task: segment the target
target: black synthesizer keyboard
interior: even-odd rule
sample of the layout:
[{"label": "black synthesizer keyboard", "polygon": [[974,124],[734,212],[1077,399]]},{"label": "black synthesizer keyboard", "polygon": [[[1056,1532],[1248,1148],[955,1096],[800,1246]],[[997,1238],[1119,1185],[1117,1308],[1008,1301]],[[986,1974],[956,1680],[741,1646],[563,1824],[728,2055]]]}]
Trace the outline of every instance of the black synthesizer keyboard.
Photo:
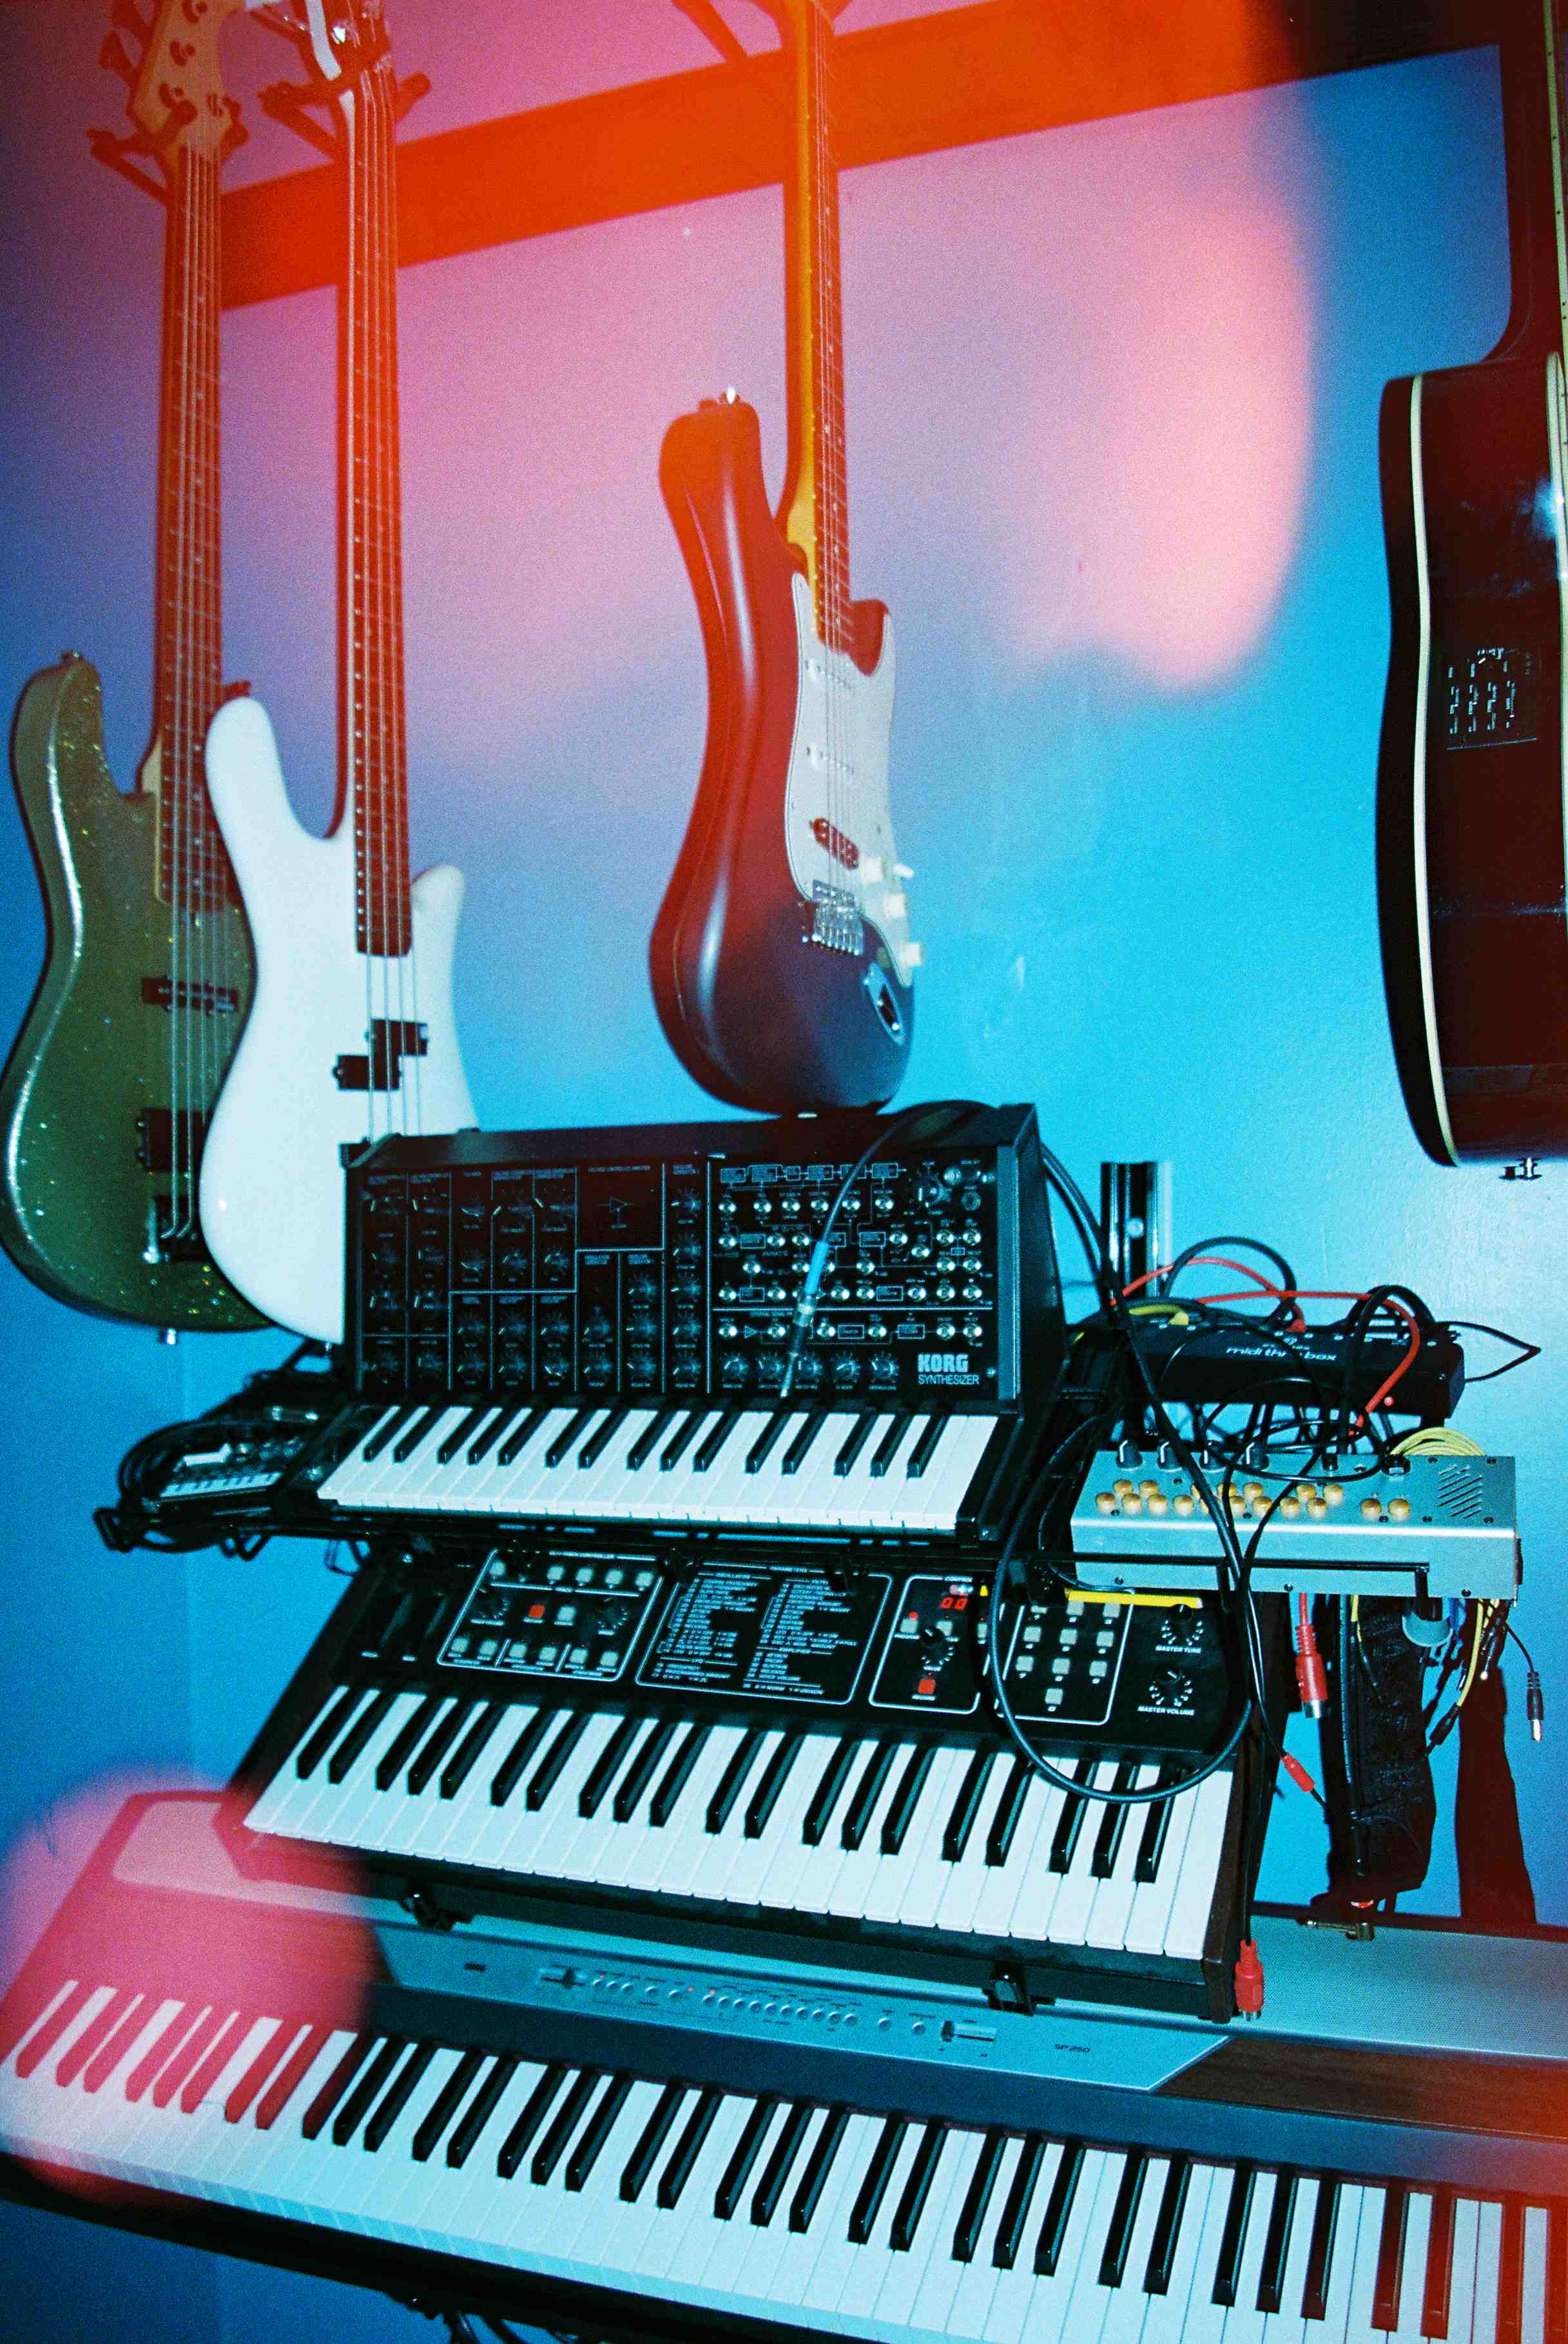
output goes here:
[{"label": "black synthesizer keyboard", "polygon": [[[1065,1992],[1230,2016],[1247,1813],[1262,1790],[1256,1744],[1179,1796],[1112,1806],[1047,1785],[996,1728],[984,1680],[986,1583],[975,1574],[905,1566],[834,1575],[798,1551],[696,1560],[687,1570],[540,1541],[440,1564],[369,1566],[339,1607],[239,1772],[234,1832],[242,1865],[291,1874],[309,1850],[348,1852],[378,1888],[439,1912],[533,1908],[578,1926],[632,1913],[662,1933],[720,1946],[765,1939],[794,1957],[975,1976],[1012,2003]],[[1233,1724],[1229,1680],[1212,1600],[1138,1604],[1057,1594],[1007,1612],[1006,1682],[1017,1715],[1053,1761],[1086,1784],[1137,1793],[1183,1782]],[[1267,1614],[1282,1702],[1283,1643],[1277,1600]]]},{"label": "black synthesizer keyboard", "polygon": [[1110,2056],[1126,2078],[1096,2082],[1088,2030],[841,1984],[815,1999],[785,1982],[562,1951],[493,1932],[438,1936],[386,1920],[373,1936],[343,1903],[257,1904],[221,1874],[202,1801],[133,1801],[0,2006],[0,2187],[13,2197],[396,2292],[598,2335],[971,2344],[1561,2344],[1568,2328],[1568,2102],[1562,2065],[1248,2036],[1242,2042],[1168,2026]]}]

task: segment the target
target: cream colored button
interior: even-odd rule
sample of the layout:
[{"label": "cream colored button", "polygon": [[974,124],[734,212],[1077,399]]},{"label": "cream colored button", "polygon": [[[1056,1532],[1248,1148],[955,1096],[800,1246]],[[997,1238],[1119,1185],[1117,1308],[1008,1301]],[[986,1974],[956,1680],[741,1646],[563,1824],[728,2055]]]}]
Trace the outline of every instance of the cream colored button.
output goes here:
[{"label": "cream colored button", "polygon": [[1393,1521],[1402,1522],[1410,1520],[1411,1510],[1411,1501],[1403,1497],[1395,1497],[1390,1500],[1388,1508],[1389,1519]]},{"label": "cream colored button", "polygon": [[1310,1518],[1320,1521],[1327,1516],[1328,1509],[1324,1500],[1314,1493],[1306,1500],[1306,1510]]},{"label": "cream colored button", "polygon": [[1381,1518],[1381,1503],[1375,1498],[1370,1497],[1361,1500],[1360,1510],[1364,1520],[1376,1521]]},{"label": "cream colored button", "polygon": [[1114,1491],[1101,1491],[1097,1493],[1095,1500],[1098,1510],[1104,1515],[1109,1515],[1117,1511],[1118,1500]]},{"label": "cream colored button", "polygon": [[1319,1493],[1314,1484],[1309,1481],[1301,1481],[1297,1484],[1296,1494],[1302,1502],[1306,1503],[1318,1497]]},{"label": "cream colored button", "polygon": [[1325,1500],[1330,1506],[1336,1506],[1343,1502],[1346,1493],[1342,1485],[1331,1481],[1325,1484],[1323,1493]]},{"label": "cream colored button", "polygon": [[1156,1489],[1148,1498],[1148,1508],[1151,1516],[1162,1517],[1169,1511],[1170,1504],[1168,1498]]},{"label": "cream colored button", "polygon": [[1143,1510],[1143,1500],[1135,1492],[1130,1492],[1123,1496],[1122,1510],[1125,1514],[1129,1516],[1140,1514]]},{"label": "cream colored button", "polygon": [[1117,1497],[1125,1498],[1133,1494],[1135,1486],[1129,1478],[1120,1477],[1112,1484]]},{"label": "cream colored button", "polygon": [[1288,1495],[1281,1501],[1279,1510],[1280,1515],[1285,1519],[1293,1520],[1299,1519],[1302,1510],[1300,1501],[1295,1495]]},{"label": "cream colored button", "polygon": [[1254,1504],[1264,1496],[1263,1485],[1256,1480],[1250,1480],[1244,1485],[1244,1496],[1249,1504]]},{"label": "cream colored button", "polygon": [[1160,1484],[1153,1479],[1145,1479],[1138,1485],[1140,1494],[1147,1500],[1159,1494]]},{"label": "cream colored button", "polygon": [[1180,1517],[1187,1518],[1194,1514],[1195,1501],[1191,1494],[1188,1492],[1181,1492],[1174,1499],[1174,1510]]}]

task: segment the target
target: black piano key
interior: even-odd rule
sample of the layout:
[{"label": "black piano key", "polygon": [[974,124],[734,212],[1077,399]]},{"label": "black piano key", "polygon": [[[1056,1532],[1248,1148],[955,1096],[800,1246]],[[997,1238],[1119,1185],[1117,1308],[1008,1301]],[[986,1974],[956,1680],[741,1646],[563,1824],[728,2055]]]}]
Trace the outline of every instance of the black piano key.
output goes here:
[{"label": "black piano key", "polygon": [[500,1405],[487,1411],[467,1450],[466,1461],[470,1467],[478,1466],[495,1448],[497,1443],[522,1411],[522,1402]]},{"label": "black piano key", "polygon": [[750,2218],[754,2227],[766,2228],[771,2222],[782,2198],[815,2110],[810,2101],[797,2100],[790,2106],[752,2198]]},{"label": "black piano key", "polygon": [[215,2006],[190,2030],[173,2056],[159,2071],[150,2094],[151,2105],[158,2109],[167,2108],[209,2047],[216,2034],[230,2014]]},{"label": "black piano key", "polygon": [[612,1810],[616,1822],[629,1823],[646,1792],[660,1762],[677,1731],[676,1721],[656,1719],[645,1721],[646,1730],[615,1792]]},{"label": "black piano key", "polygon": [[315,2140],[368,2057],[377,2039],[373,2034],[361,2032],[353,2038],[304,2114],[301,2129],[303,2138]]},{"label": "black piano key", "polygon": [[[132,2046],[157,2005],[138,1993],[122,2016],[122,2021],[107,2036],[102,2037],[82,2067],[83,2090],[90,2094],[96,2093],[118,2067],[127,2049]],[[61,2081],[71,2054],[63,2056],[55,2073]]]},{"label": "black piano key", "polygon": [[885,2120],[864,2179],[852,2207],[847,2234],[850,2242],[863,2246],[869,2241],[907,2129],[906,2120],[891,2116]]},{"label": "black piano key", "polygon": [[706,1811],[705,1828],[710,1834],[721,1832],[733,1806],[744,1781],[764,1744],[765,1732],[758,1726],[746,1731],[725,1767]]},{"label": "black piano key", "polygon": [[851,1470],[873,1429],[876,1420],[876,1412],[868,1410],[861,1413],[855,1420],[835,1457],[835,1472],[837,1477],[845,1476]]},{"label": "black piano key", "polygon": [[908,2251],[914,2245],[949,2135],[946,2125],[934,2121],[925,2127],[905,2184],[890,2227],[890,2246],[893,2251]]},{"label": "black piano key", "polygon": [[1213,2304],[1229,2309],[1236,2304],[1239,2268],[1255,2188],[1256,2170],[1250,2163],[1238,2163],[1233,2177],[1211,2295]]},{"label": "black piano key", "polygon": [[70,2048],[62,2055],[55,2071],[55,2080],[60,2086],[68,2086],[112,2035],[116,2035],[132,2011],[142,2007],[143,1996],[127,1989],[116,1989],[94,2019],[79,2033]]},{"label": "black piano key", "polygon": [[[1068,1871],[1091,1803],[1080,1795],[1067,1794],[1056,1827],[1048,1857],[1048,1867],[1053,1873],[1065,1874]],[[1091,1762],[1080,1759],[1069,1771],[1079,1783],[1088,1780],[1092,1773]]]},{"label": "black piano key", "polygon": [[993,2246],[992,2263],[996,2268],[1010,2269],[1015,2267],[1047,2144],[1043,2135],[1034,2131],[1024,2137]]},{"label": "black piano key", "polygon": [[910,1756],[897,1783],[881,1829],[880,1843],[883,1854],[895,1856],[901,1851],[926,1780],[936,1755],[936,1746],[932,1743],[917,1744]]},{"label": "black piano key", "polygon": [[829,2177],[848,2125],[848,2109],[836,2106],[827,2109],[790,2208],[788,2226],[793,2234],[804,2234],[809,2230],[824,2187]]},{"label": "black piano key", "polygon": [[439,1406],[433,1405],[422,1409],[391,1448],[391,1461],[396,1464],[405,1463],[416,1453],[445,1410]]},{"label": "black piano key", "polygon": [[924,1477],[950,1420],[946,1415],[933,1415],[927,1421],[907,1460],[906,1473],[909,1479],[919,1479]]},{"label": "black piano key", "polygon": [[573,1750],[588,1728],[590,1712],[574,1710],[565,1713],[531,1775],[523,1796],[526,1810],[538,1812],[548,1798]]},{"label": "black piano key", "polygon": [[739,2203],[777,2107],[776,2099],[764,2096],[757,2099],[748,2117],[719,2183],[714,2200],[714,2217],[722,2221],[731,2219]]},{"label": "black piano key", "polygon": [[517,2058],[504,2056],[497,2058],[451,2132],[445,2152],[445,2162],[450,2169],[461,2169],[484,2132],[499,2103],[517,2071]]},{"label": "black piano key", "polygon": [[324,2027],[309,2027],[302,2038],[298,2034],[299,2020],[288,2016],[281,2021],[234,2086],[224,2105],[225,2120],[230,2123],[239,2122],[293,2047],[287,2066],[290,2067],[309,2050],[309,2057],[299,2068],[300,2076],[318,2055],[327,2035]]},{"label": "black piano key", "polygon": [[847,1807],[841,1830],[841,1844],[846,1852],[854,1852],[862,1844],[875,1809],[896,1756],[897,1745],[890,1742],[874,1745]]},{"label": "black piano key", "polygon": [[1267,2314],[1277,2314],[1281,2310],[1283,2283],[1299,2187],[1299,2175],[1289,2167],[1278,2170],[1260,2270],[1256,2309]]},{"label": "black piano key", "polygon": [[1375,2279],[1371,2326],[1391,2331],[1398,2326],[1409,2208],[1408,2193],[1404,2186],[1391,2180],[1386,2187]]},{"label": "black piano key", "polygon": [[564,2182],[568,2192],[581,2192],[589,2178],[629,2095],[633,2078],[627,2073],[612,2076],[573,2148],[565,2168]]},{"label": "black piano key", "polygon": [[393,1689],[383,1689],[362,1711],[332,1751],[328,1762],[326,1778],[329,1784],[339,1784],[347,1776],[390,1711],[396,1697]]},{"label": "black piano key", "polygon": [[395,2036],[387,2037],[340,2104],[331,2120],[331,2138],[337,2147],[346,2146],[379,2097],[408,2049],[407,2038]]},{"label": "black piano key", "polygon": [[466,1782],[476,1763],[506,1716],[510,1704],[501,1702],[487,1702],[470,1725],[460,1743],[441,1773],[439,1790],[441,1800],[452,1799]]},{"label": "black piano key", "polygon": [[[1157,1877],[1168,1831],[1173,1800],[1158,1799],[1151,1806],[1144,1822],[1138,1852],[1134,1866],[1134,1883],[1145,1884],[1153,1883]],[[1154,1789],[1158,1790],[1177,1778],[1176,1770],[1162,1766]]]},{"label": "black piano key", "polygon": [[994,2190],[1006,2143],[1006,2134],[993,2128],[986,2133],[975,2169],[966,2190],[954,2234],[951,2252],[954,2259],[966,2264],[973,2260]]},{"label": "black piano key", "polygon": [[750,1475],[760,1471],[783,1434],[789,1420],[789,1410],[780,1410],[773,1414],[748,1450],[744,1465],[745,1471]]},{"label": "black piano key", "polygon": [[1342,2183],[1337,2175],[1326,2174],[1320,2177],[1300,2308],[1301,2318],[1322,2321],[1326,2317],[1326,2299],[1330,2283]]},{"label": "black piano key", "polygon": [[785,1734],[764,1767],[746,1808],[743,1835],[754,1840],[762,1835],[804,1745],[804,1733]]},{"label": "black piano key", "polygon": [[785,1476],[792,1476],[797,1473],[808,1456],[825,1420],[824,1411],[814,1410],[806,1414],[785,1451],[781,1462],[781,1473]]},{"label": "black piano key", "polygon": [[847,1782],[855,1757],[862,1745],[855,1736],[841,1738],[829,1758],[804,1818],[802,1835],[804,1845],[817,1846],[824,1837],[835,1809]]},{"label": "black piano key", "polygon": [[298,1748],[295,1763],[295,1773],[300,1780],[308,1780],[349,1722],[350,1715],[363,1697],[365,1688],[356,1686],[340,1688]]},{"label": "black piano key", "polygon": [[1018,1757],[1013,1760],[1011,1772],[992,1818],[986,1839],[986,1862],[990,1868],[1007,1864],[1034,1771],[1026,1759]]},{"label": "black piano key", "polygon": [[125,2095],[128,2101],[137,2101],[148,2089],[192,2022],[192,2014],[188,2005],[180,2005],[158,2031],[151,2044],[127,2076],[125,2086]]},{"label": "black piano key", "polygon": [[406,1779],[407,1792],[415,1795],[421,1793],[440,1766],[460,1733],[473,1718],[473,1707],[468,1701],[457,1699],[431,1732],[410,1766]]},{"label": "black piano key", "polygon": [[1502,2203],[1495,2319],[1494,2344],[1522,2344],[1525,2207],[1522,2198],[1509,2198]]},{"label": "black piano key", "polygon": [[1035,2250],[1033,2266],[1037,2275],[1050,2276],[1056,2272],[1083,2167],[1086,2151],[1081,2141],[1065,2141],[1048,2196]]},{"label": "black piano key", "polygon": [[577,2073],[532,2159],[530,2169],[531,2181],[536,2185],[547,2184],[572,2141],[591,2101],[603,2078],[600,2069],[587,2068]]},{"label": "black piano key", "polygon": [[[256,2129],[268,2131],[292,2103],[297,2091],[310,2073],[330,2036],[328,2027],[312,2025],[296,2043],[292,2021],[283,2030],[292,2048],[256,2102]],[[354,2069],[347,2062],[365,2056],[373,2038],[362,2037],[363,2046],[351,2046],[339,2068],[346,2068],[339,2089],[344,2088]],[[226,2117],[237,2122],[236,2104],[252,2084],[249,2072],[226,2106]],[[334,2069],[330,2083],[337,2083],[340,2069]]]},{"label": "black piano key", "polygon": [[965,1772],[944,1833],[941,1851],[944,1861],[953,1864],[960,1861],[967,1846],[997,1753],[988,1750],[976,1750]]},{"label": "black piano key", "polygon": [[442,1466],[450,1463],[465,1442],[470,1440],[491,1411],[486,1404],[470,1409],[456,1428],[442,1440],[436,1451],[436,1461]]},{"label": "black piano key", "polygon": [[685,2097],[689,2087],[677,2081],[666,2083],[623,2168],[619,2187],[620,2198],[626,2203],[636,2203]]},{"label": "black piano key", "polygon": [[632,1471],[641,1470],[674,1419],[675,1410],[671,1409],[659,1410],[629,1448],[626,1459],[627,1469]]},{"label": "black piano key", "polygon": [[1553,2200],[1547,2209],[1547,2230],[1544,2319],[1543,2344],[1568,2344],[1568,2207],[1559,2200]]},{"label": "black piano key", "polygon": [[362,2138],[362,2147],[370,2154],[379,2151],[435,2056],[436,2044],[428,2042],[414,2045],[368,2120]]},{"label": "black piano key", "polygon": [[577,1463],[580,1470],[588,1470],[597,1462],[629,1415],[629,1406],[620,1405],[611,1409],[585,1442],[578,1455]]},{"label": "black piano key", "polygon": [[[1127,1805],[1109,1804],[1104,1807],[1090,1864],[1091,1877],[1107,1880],[1112,1875],[1130,1810]],[[1122,1762],[1117,1768],[1112,1787],[1118,1792],[1130,1792],[1134,1787],[1139,1768],[1135,1762]]]},{"label": "black piano key", "polygon": [[535,1407],[528,1409],[496,1450],[495,1460],[497,1467],[508,1467],[518,1460],[551,1412],[546,1409]]},{"label": "black piano key", "polygon": [[486,2063],[484,2053],[471,2049],[464,2053],[431,2107],[416,2130],[411,2146],[413,2160],[424,2163],[430,2158]]},{"label": "black piano key", "polygon": [[701,1473],[707,1473],[716,1460],[739,1419],[739,1410],[723,1410],[699,1444],[693,1457],[693,1470]]},{"label": "black piano key", "polygon": [[915,1420],[910,1415],[896,1415],[885,1432],[874,1454],[870,1469],[871,1478],[884,1478],[889,1470],[905,1437]]},{"label": "black piano key", "polygon": [[687,1731],[650,1802],[649,1821],[655,1827],[664,1827],[713,1730],[709,1725],[693,1724]]},{"label": "black piano key", "polygon": [[443,1696],[428,1695],[409,1717],[378,1763],[374,1775],[376,1788],[383,1792],[389,1789],[433,1723],[443,1704]]},{"label": "black piano key", "polygon": [[61,2036],[78,2015],[95,1989],[86,1982],[78,1982],[37,2030],[16,2058],[15,2072],[21,2077],[28,2077],[49,2054]]},{"label": "black piano key", "polygon": [[1129,2151],[1125,2158],[1099,2265],[1098,2284],[1108,2288],[1118,2288],[1122,2282],[1131,2238],[1148,2174],[1148,2157],[1139,2151]]},{"label": "black piano key", "polygon": [[187,2076],[179,2095],[179,2109],[186,2114],[195,2113],[250,2030],[258,2014],[248,2009],[231,2012],[210,2043],[206,2055]]},{"label": "black piano key", "polygon": [[670,1471],[675,1469],[696,1436],[708,1411],[700,1409],[687,1413],[678,1425],[659,1455],[659,1469],[663,1471]]},{"label": "black piano key", "polygon": [[1170,2161],[1143,2278],[1144,2292],[1162,2296],[1168,2292],[1191,2177],[1190,2159],[1177,2154]]},{"label": "black piano key", "polygon": [[673,2210],[678,2204],[725,2096],[717,2089],[708,2088],[701,2093],[659,2177],[655,2201],[662,2209]]},{"label": "black piano key", "polygon": [[[513,2177],[567,2077],[568,2068],[562,2062],[550,2062],[534,2086],[527,2102],[501,2147],[497,2160],[497,2177],[506,2180]],[[449,2163],[454,2162],[449,2150]]]},{"label": "black piano key", "polygon": [[539,1709],[526,1723],[492,1780],[490,1793],[491,1803],[497,1806],[504,1804],[513,1793],[546,1734],[557,1722],[561,1713],[555,1710]]},{"label": "black piano key", "polygon": [[374,1461],[401,1432],[418,1411],[413,1404],[398,1408],[391,1417],[372,1430],[364,1442],[359,1452],[360,1460],[365,1462]]},{"label": "black piano key", "polygon": [[552,1470],[559,1467],[583,1435],[598,1412],[593,1407],[575,1409],[566,1424],[547,1446],[543,1453],[543,1461],[547,1470]]},{"label": "black piano key", "polygon": [[589,1773],[578,1797],[578,1814],[586,1820],[595,1815],[637,1741],[644,1721],[631,1713],[622,1717]]}]

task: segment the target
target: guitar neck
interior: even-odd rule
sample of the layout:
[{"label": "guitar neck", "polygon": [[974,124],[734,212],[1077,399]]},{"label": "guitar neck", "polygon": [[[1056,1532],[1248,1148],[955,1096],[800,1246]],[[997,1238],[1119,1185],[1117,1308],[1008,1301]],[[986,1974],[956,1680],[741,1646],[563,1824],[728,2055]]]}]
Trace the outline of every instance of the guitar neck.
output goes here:
[{"label": "guitar neck", "polygon": [[853,630],[850,597],[838,191],[831,112],[832,28],[816,0],[804,0],[790,12],[794,34],[787,43],[794,84],[794,141],[785,198],[789,450],[786,490],[779,514],[780,528],[805,559],[819,634],[830,648],[848,650]]},{"label": "guitar neck", "polygon": [[357,946],[361,953],[400,956],[411,942],[402,614],[396,299],[395,89],[389,57],[382,55],[343,97],[349,191],[348,273],[340,322],[341,476],[339,711],[341,761],[355,839]]},{"label": "guitar neck", "polygon": [[207,728],[222,695],[218,327],[219,305],[218,155],[185,144],[169,157],[162,370],[156,674],[160,885],[168,901],[192,914],[238,901],[235,884],[206,791],[202,759]]}]

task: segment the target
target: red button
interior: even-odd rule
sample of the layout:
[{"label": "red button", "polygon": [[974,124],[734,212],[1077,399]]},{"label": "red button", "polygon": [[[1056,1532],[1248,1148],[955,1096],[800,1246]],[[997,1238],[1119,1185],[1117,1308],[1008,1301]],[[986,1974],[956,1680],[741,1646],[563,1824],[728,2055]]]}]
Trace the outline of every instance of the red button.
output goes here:
[{"label": "red button", "polygon": [[936,1690],[936,1680],[930,1675],[918,1680],[917,1692],[920,1695],[926,1696],[934,1695]]}]

